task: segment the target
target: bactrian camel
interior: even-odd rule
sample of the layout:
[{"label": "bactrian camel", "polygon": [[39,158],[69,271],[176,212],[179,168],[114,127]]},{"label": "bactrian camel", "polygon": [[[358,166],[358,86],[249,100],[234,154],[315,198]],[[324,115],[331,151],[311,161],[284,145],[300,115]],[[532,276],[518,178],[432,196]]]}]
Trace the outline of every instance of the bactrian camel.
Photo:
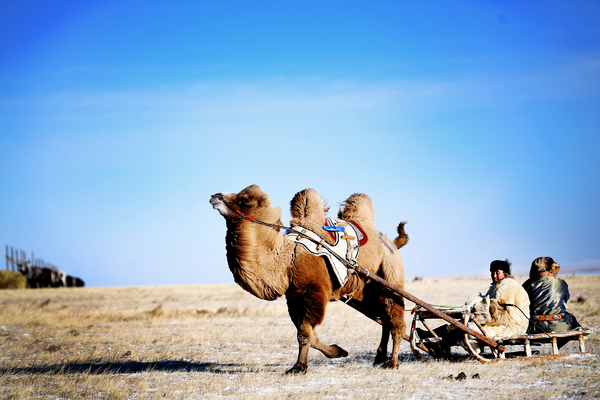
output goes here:
[{"label": "bactrian camel", "polygon": [[[281,226],[281,207],[272,207],[270,198],[256,185],[252,185],[237,193],[219,193],[212,196],[210,203],[225,218],[227,227],[226,240],[227,261],[236,283],[250,293],[261,299],[274,300],[285,294],[289,314],[297,330],[299,349],[297,363],[286,373],[305,373],[307,369],[308,353],[310,347],[317,349],[330,358],[346,357],[348,353],[339,346],[321,343],[314,329],[323,321],[327,303],[346,296],[367,315],[378,318],[382,325],[382,334],[373,364],[397,369],[399,348],[405,331],[404,308],[401,300],[392,300],[376,283],[368,282],[352,273],[343,287],[330,277],[325,259],[312,254],[275,228],[250,221],[240,216],[240,212],[256,220]],[[404,230],[404,221],[398,227],[398,237],[392,241],[376,229],[372,201],[366,194],[354,194],[342,203],[338,215],[339,219],[356,222],[362,229],[369,240],[359,248],[358,264],[400,288],[404,289],[404,268],[402,258],[397,250],[409,242]],[[289,224],[303,226],[319,234],[326,240],[332,241],[322,228],[328,209],[315,189],[306,189],[296,194],[291,203],[292,218]],[[393,343],[391,355],[388,360],[388,346],[390,335]]]}]

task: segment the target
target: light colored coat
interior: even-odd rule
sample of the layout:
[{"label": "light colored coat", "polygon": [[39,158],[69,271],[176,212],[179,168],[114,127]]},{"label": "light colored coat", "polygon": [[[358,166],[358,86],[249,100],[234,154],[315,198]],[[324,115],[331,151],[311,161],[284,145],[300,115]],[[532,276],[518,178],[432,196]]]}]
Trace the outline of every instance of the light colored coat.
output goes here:
[{"label": "light colored coat", "polygon": [[[507,337],[525,334],[527,330],[529,322],[527,317],[530,301],[527,293],[516,280],[507,277],[498,284],[492,284],[485,296],[479,294],[481,301],[475,304],[475,311],[477,320],[483,325],[487,337]],[[478,296],[472,294],[466,304],[473,304]]]}]

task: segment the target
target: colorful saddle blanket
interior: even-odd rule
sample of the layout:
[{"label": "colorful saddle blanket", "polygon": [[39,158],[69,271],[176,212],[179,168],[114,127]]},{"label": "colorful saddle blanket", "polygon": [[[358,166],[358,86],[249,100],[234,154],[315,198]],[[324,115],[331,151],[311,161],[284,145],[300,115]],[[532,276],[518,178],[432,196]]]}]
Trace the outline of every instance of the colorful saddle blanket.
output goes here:
[{"label": "colorful saddle blanket", "polygon": [[363,230],[354,222],[339,220],[335,221],[326,217],[326,224],[323,228],[334,240],[334,246],[328,243],[318,234],[301,226],[294,226],[284,234],[295,242],[301,245],[311,253],[326,259],[331,267],[332,274],[332,280],[336,280],[342,287],[348,280],[348,269],[338,257],[352,264],[356,264],[360,246],[366,243],[368,239]]}]

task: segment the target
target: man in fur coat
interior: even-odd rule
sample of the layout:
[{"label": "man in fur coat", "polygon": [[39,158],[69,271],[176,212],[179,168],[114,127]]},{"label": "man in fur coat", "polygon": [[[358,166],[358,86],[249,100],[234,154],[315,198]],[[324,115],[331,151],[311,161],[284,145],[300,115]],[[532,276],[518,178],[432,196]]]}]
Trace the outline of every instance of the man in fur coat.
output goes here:
[{"label": "man in fur coat", "polygon": [[[527,333],[528,321],[527,315],[530,303],[527,293],[523,288],[510,274],[510,265],[507,261],[495,260],[490,265],[490,270],[492,282],[486,294],[476,293],[469,296],[466,304],[474,307],[475,319],[483,326],[486,336],[491,337],[501,336],[505,337]],[[434,330],[441,339],[441,356],[449,358],[451,346],[458,344],[465,334],[454,325],[444,325]],[[431,333],[418,328],[417,332],[421,338],[432,337]],[[438,353],[434,345],[430,349],[434,354]],[[477,344],[471,344],[477,351],[481,350]],[[473,326],[475,330],[479,328]]]},{"label": "man in fur coat", "polygon": [[479,297],[480,303],[475,305],[476,321],[483,325],[487,337],[494,337],[498,336],[507,337],[517,335],[525,334],[529,325],[528,316],[528,312],[530,304],[529,296],[523,288],[510,274],[510,265],[507,261],[495,260],[490,265],[490,272],[493,281],[489,288],[488,292],[483,296],[479,293],[470,296],[467,304],[473,304],[475,299]]}]

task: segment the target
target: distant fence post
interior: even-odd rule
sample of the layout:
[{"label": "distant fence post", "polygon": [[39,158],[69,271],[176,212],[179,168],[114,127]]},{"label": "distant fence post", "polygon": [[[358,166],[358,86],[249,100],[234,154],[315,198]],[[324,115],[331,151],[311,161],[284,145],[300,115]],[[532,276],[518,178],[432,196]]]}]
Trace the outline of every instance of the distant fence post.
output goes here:
[{"label": "distant fence post", "polygon": [[19,269],[15,266],[15,265],[19,263],[19,255],[17,250],[15,253],[15,249],[11,246],[9,252],[9,247],[7,244],[5,248],[6,250],[6,270],[11,270],[15,271]]},{"label": "distant fence post", "polygon": [[21,264],[30,264],[31,267],[44,268],[49,268],[57,271],[57,267],[53,263],[47,262],[41,258],[35,259],[35,252],[31,250],[31,261],[29,262],[27,260],[27,252],[21,249],[15,249],[13,246],[5,245],[6,270],[10,270],[17,271],[19,270],[18,266]]}]

